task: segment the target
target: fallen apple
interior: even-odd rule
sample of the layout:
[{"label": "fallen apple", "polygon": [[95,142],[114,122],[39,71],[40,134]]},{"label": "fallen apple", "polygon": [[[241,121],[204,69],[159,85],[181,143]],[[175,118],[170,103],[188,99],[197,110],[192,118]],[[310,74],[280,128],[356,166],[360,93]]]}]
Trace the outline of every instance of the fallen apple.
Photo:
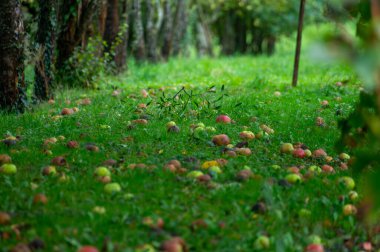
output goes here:
[{"label": "fallen apple", "polygon": [[212,173],[217,174],[221,174],[222,172],[221,168],[218,166],[213,166],[209,168],[209,172]]},{"label": "fallen apple", "polygon": [[349,190],[353,190],[355,187],[355,182],[353,178],[347,176],[345,176],[341,178],[339,180],[340,184],[341,183]]},{"label": "fallen apple", "polygon": [[285,143],[281,145],[280,150],[281,153],[292,154],[294,150],[294,148],[292,144],[290,143]]},{"label": "fallen apple", "polygon": [[168,129],[174,126],[176,126],[176,123],[173,121],[171,121],[166,124],[166,128]]},{"label": "fallen apple", "polygon": [[354,202],[356,202],[358,200],[359,196],[357,192],[355,191],[350,191],[348,194],[349,199]]},{"label": "fallen apple", "polygon": [[48,200],[46,196],[43,194],[38,194],[34,196],[33,201],[34,204],[40,204],[44,205],[47,204]]},{"label": "fallen apple", "polygon": [[300,175],[295,173],[291,173],[293,174],[288,174],[285,178],[286,181],[292,184],[294,184],[302,181],[302,179]]},{"label": "fallen apple", "polygon": [[220,115],[216,118],[216,122],[218,123],[222,123],[227,124],[231,123],[231,118],[226,115]]},{"label": "fallen apple", "polygon": [[305,252],[324,252],[324,248],[322,244],[310,244],[306,247]]},{"label": "fallen apple", "polygon": [[55,175],[57,174],[57,171],[55,166],[47,166],[42,169],[42,173],[44,176]]},{"label": "fallen apple", "polygon": [[201,176],[204,175],[201,171],[194,170],[194,171],[189,172],[187,175],[188,178],[196,179]]},{"label": "fallen apple", "polygon": [[2,225],[6,225],[10,223],[11,221],[11,217],[8,213],[4,212],[0,212],[0,226]]},{"label": "fallen apple", "polygon": [[255,249],[259,250],[268,249],[270,246],[270,240],[267,236],[261,235],[255,240],[254,247]]},{"label": "fallen apple", "polygon": [[350,204],[348,204],[344,206],[343,209],[343,214],[346,216],[356,215],[357,211],[357,209],[354,205]]},{"label": "fallen apple", "polygon": [[111,176],[111,174],[110,170],[106,167],[99,167],[95,169],[94,175],[98,177],[102,177]]},{"label": "fallen apple", "polygon": [[17,167],[13,164],[3,164],[0,168],[0,173],[6,174],[9,175],[16,174],[17,172]]},{"label": "fallen apple", "polygon": [[318,149],[314,151],[312,155],[313,155],[314,158],[323,158],[327,156],[327,153],[322,149]]},{"label": "fallen apple", "polygon": [[306,157],[306,153],[305,152],[302,148],[297,148],[299,149],[295,149],[292,154],[293,154],[293,156],[297,158],[301,158],[301,159]]},{"label": "fallen apple", "polygon": [[215,145],[220,146],[225,146],[229,144],[230,144],[230,140],[228,136],[224,134],[219,134],[221,135],[217,135],[212,138],[212,141]]},{"label": "fallen apple", "polygon": [[349,155],[345,153],[341,153],[339,156],[339,158],[343,161],[347,161],[351,158],[350,157]]},{"label": "fallen apple", "polygon": [[87,246],[83,246],[78,249],[77,252],[99,252],[97,248],[93,246],[85,245]]},{"label": "fallen apple", "polygon": [[253,140],[255,137],[254,133],[250,131],[244,131],[240,133],[239,136],[242,140]]},{"label": "fallen apple", "polygon": [[105,192],[106,192],[111,194],[116,193],[121,191],[121,186],[117,183],[108,183],[110,184],[106,184],[104,187]]},{"label": "fallen apple", "polygon": [[0,154],[0,166],[6,164],[12,163],[12,160],[10,156],[6,154]]}]

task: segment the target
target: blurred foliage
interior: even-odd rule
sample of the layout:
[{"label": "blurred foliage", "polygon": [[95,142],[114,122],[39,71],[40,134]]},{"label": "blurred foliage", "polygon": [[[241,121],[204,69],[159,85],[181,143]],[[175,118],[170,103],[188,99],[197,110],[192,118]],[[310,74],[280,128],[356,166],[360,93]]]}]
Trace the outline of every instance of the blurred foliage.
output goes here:
[{"label": "blurred foliage", "polygon": [[339,125],[342,130],[342,136],[337,146],[340,149],[347,146],[353,149],[355,154],[355,159],[353,163],[353,168],[357,175],[361,175],[366,182],[364,190],[368,190],[374,201],[379,208],[380,204],[380,186],[377,181],[380,181],[380,5],[377,1],[363,0],[352,9],[352,15],[357,18],[357,35],[360,39],[356,40],[347,35],[344,31],[339,35],[330,40],[329,44],[335,48],[339,45],[346,58],[357,70],[363,82],[364,86],[358,103],[355,110],[347,119],[340,121]]}]

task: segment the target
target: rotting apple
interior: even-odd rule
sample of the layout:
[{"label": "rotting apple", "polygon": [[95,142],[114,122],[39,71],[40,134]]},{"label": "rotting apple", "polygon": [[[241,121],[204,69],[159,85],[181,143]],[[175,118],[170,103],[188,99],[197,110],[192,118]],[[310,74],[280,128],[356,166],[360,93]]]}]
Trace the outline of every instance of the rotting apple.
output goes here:
[{"label": "rotting apple", "polygon": [[215,135],[212,139],[212,141],[215,145],[220,146],[225,146],[229,144],[230,144],[230,140],[228,136],[225,134],[221,134],[219,135]]}]

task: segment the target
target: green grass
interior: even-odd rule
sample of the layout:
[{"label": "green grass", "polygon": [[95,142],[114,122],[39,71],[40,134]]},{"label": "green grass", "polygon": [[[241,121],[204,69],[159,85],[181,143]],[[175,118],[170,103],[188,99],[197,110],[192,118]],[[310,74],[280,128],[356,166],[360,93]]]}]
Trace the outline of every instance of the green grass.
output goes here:
[{"label": "green grass", "polygon": [[[17,174],[12,176],[0,175],[0,211],[11,213],[13,225],[25,225],[18,240],[10,226],[0,226],[0,232],[11,233],[10,239],[0,240],[0,251],[6,251],[15,244],[39,237],[46,243],[46,251],[76,251],[80,244],[91,244],[100,248],[106,239],[109,251],[134,251],[138,245],[149,244],[158,249],[162,241],[174,236],[181,236],[192,251],[254,251],[254,242],[261,233],[271,237],[271,246],[267,251],[302,251],[309,242],[308,237],[313,234],[321,236],[324,246],[332,251],[344,251],[343,244],[344,239],[356,238],[354,250],[359,250],[359,244],[369,239],[367,232],[354,218],[342,216],[342,206],[351,202],[347,197],[348,191],[336,181],[342,176],[350,175],[350,171],[340,171],[334,145],[339,136],[336,121],[349,115],[358,96],[358,81],[348,66],[335,63],[314,62],[304,53],[301,66],[299,88],[290,88],[293,55],[291,50],[293,44],[285,40],[276,56],[251,58],[247,56],[216,59],[182,59],[172,60],[166,64],[136,66],[132,62],[128,73],[120,77],[104,77],[100,91],[62,90],[58,93],[55,105],[43,104],[22,115],[1,115],[0,134],[21,135],[21,140],[13,146],[0,145],[0,153],[9,154],[18,168]],[[326,162],[310,158],[302,160],[278,153],[282,142],[302,142],[312,150],[323,147],[334,159],[335,174],[321,174],[288,188],[280,187],[277,182],[288,174],[286,167],[295,166],[322,165]],[[222,173],[213,179],[213,186],[204,185],[180,175],[163,171],[164,164],[172,159],[179,159],[190,171],[194,167],[184,161],[189,157],[195,157],[200,163],[224,157],[229,161]],[[255,133],[259,133],[261,124],[269,125],[276,133],[248,143],[253,153],[248,157],[227,158],[223,155],[220,147],[213,146],[210,141],[214,134],[228,134],[234,144],[239,142],[239,133],[246,127]],[[215,104],[221,108],[196,107],[194,102],[181,116],[180,105],[172,105],[172,110],[157,108],[163,92],[158,89],[165,86],[166,97],[172,96],[183,87],[203,96],[194,96],[193,101],[216,100],[222,93],[229,94]],[[108,159],[115,159],[120,163],[112,169],[112,181],[121,184],[122,192],[112,195],[104,193],[104,185],[93,178],[94,169]],[[69,165],[58,168],[59,176],[41,176],[41,170],[56,156],[65,156]],[[55,120],[51,117],[59,114],[62,108],[77,106],[76,101],[85,96],[93,102],[88,106],[77,105],[81,109],[78,113]],[[189,126],[200,122],[216,128],[216,132],[197,139],[192,136]],[[162,218],[165,224],[163,230],[154,230],[142,224],[145,217]],[[235,174],[247,166],[253,171],[254,177],[245,183],[236,182]],[[65,139],[50,146],[53,155],[44,154],[44,139],[63,135]],[[268,209],[267,214],[255,216],[250,208],[259,200],[265,201]],[[215,117],[222,113],[230,116],[236,123],[228,125],[215,124]],[[130,122],[144,114],[149,118],[149,124],[131,129]],[[42,206],[33,204],[33,196],[39,193],[47,195],[48,203]],[[165,126],[172,119],[181,129],[179,134],[168,133]],[[157,166],[152,169],[129,169],[128,164],[141,163]],[[73,150],[65,147],[68,140],[78,141],[81,147]],[[85,150],[86,143],[95,143],[100,149],[99,153]],[[207,227],[192,228],[191,224],[200,218],[207,223]],[[155,94],[143,99],[139,91],[150,88]],[[141,103],[150,103],[147,109],[138,114],[135,107]],[[323,116],[326,127],[315,126],[315,119]],[[302,208],[312,211],[309,217],[298,216]],[[119,98],[111,95],[115,87],[123,90]],[[328,108],[322,109],[320,103],[323,99],[331,102]],[[96,206],[105,208],[105,215],[93,211]],[[347,85],[341,88],[335,86],[336,81],[347,81]],[[211,86],[216,86],[216,93],[204,92]],[[63,172],[68,177],[66,182],[58,181]],[[278,171],[271,167],[275,164],[282,167]],[[273,96],[275,91],[283,93],[280,97]],[[345,195],[343,202],[338,199],[340,195]],[[193,115],[192,109],[198,111],[198,116]],[[124,141],[128,136],[134,141]],[[68,99],[72,105],[65,104]]]}]

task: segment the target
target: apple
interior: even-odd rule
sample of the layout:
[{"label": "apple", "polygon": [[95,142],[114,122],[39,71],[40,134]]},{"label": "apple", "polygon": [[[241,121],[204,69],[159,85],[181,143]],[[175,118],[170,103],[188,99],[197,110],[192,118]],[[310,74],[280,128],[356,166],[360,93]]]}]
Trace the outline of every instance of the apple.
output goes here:
[{"label": "apple", "polygon": [[57,173],[56,167],[54,166],[47,166],[42,169],[42,174],[45,176],[52,175],[56,175]]},{"label": "apple", "polygon": [[121,186],[117,183],[108,183],[110,184],[106,184],[104,187],[104,189],[106,192],[111,194],[116,193],[121,191]]},{"label": "apple", "polygon": [[0,167],[0,171],[1,173],[9,175],[14,174],[17,172],[17,167],[13,164],[4,164]]},{"label": "apple", "polygon": [[100,177],[110,176],[111,174],[110,170],[106,167],[99,167],[95,169],[95,171],[94,175]]},{"label": "apple", "polygon": [[295,149],[292,154],[293,154],[293,156],[297,158],[301,158],[301,159],[305,157],[306,157],[306,153],[305,152],[302,148],[297,148],[299,149]]},{"label": "apple", "polygon": [[322,149],[318,149],[314,151],[313,154],[312,154],[314,158],[322,158],[327,156],[327,153]]},{"label": "apple", "polygon": [[87,150],[91,152],[99,152],[99,147],[94,144],[90,143],[85,145],[87,146],[85,147],[86,149]]},{"label": "apple", "polygon": [[255,136],[253,132],[249,131],[242,131],[239,135],[240,138],[244,140],[251,140],[255,138]]},{"label": "apple", "polygon": [[345,163],[341,162],[339,165],[340,169],[343,170],[347,170],[348,169],[348,165]]},{"label": "apple", "polygon": [[166,131],[173,133],[179,133],[180,132],[180,128],[177,126],[173,126],[167,129],[169,130]]},{"label": "apple", "polygon": [[274,130],[268,126],[264,124],[263,124],[261,125],[260,126],[260,127],[265,133],[270,134],[274,134]]},{"label": "apple", "polygon": [[156,251],[152,245],[148,244],[144,244],[139,246],[135,249],[135,252],[154,252]]},{"label": "apple", "polygon": [[189,172],[187,175],[188,178],[196,179],[201,176],[204,175],[203,172],[196,170]]},{"label": "apple", "polygon": [[300,169],[298,167],[294,166],[290,167],[286,170],[290,173],[299,174],[300,173]]},{"label": "apple", "polygon": [[326,162],[329,163],[333,161],[333,157],[329,156],[326,156],[325,159]]},{"label": "apple", "polygon": [[227,124],[231,123],[231,118],[226,115],[220,115],[216,118],[216,122],[218,123],[222,123]]},{"label": "apple", "polygon": [[316,120],[316,122],[315,122],[317,126],[320,126],[321,127],[325,125],[325,122],[323,118],[321,117],[317,117]]},{"label": "apple", "polygon": [[209,126],[205,128],[206,131],[211,133],[216,132],[216,129],[213,127]]},{"label": "apple", "polygon": [[74,110],[69,108],[63,108],[61,112],[61,115],[70,115],[74,113]]},{"label": "apple", "polygon": [[228,136],[224,134],[219,134],[221,135],[215,135],[212,139],[212,141],[215,145],[220,146],[225,146],[229,144],[230,144],[230,140]]},{"label": "apple", "polygon": [[275,97],[280,97],[281,96],[281,92],[277,91],[275,91],[274,94]]},{"label": "apple", "polygon": [[176,123],[173,121],[171,121],[166,124],[166,128],[168,129],[174,126],[176,126]]},{"label": "apple", "polygon": [[171,160],[166,164],[170,164],[176,166],[174,167],[178,169],[181,168],[181,164],[180,161],[173,159],[175,160]]},{"label": "apple", "polygon": [[329,106],[329,102],[327,100],[323,100],[322,102],[321,100],[321,106],[324,107],[324,108]]},{"label": "apple", "polygon": [[8,213],[4,212],[0,212],[0,226],[2,225],[6,225],[10,223],[11,221],[11,217]]},{"label": "apple", "polygon": [[334,168],[332,166],[328,165],[327,166],[326,164],[322,166],[322,171],[326,173],[331,173],[335,172]]},{"label": "apple", "polygon": [[236,148],[235,151],[237,154],[244,156],[249,156],[253,153],[252,152],[249,148]]},{"label": "apple", "polygon": [[259,139],[263,138],[264,134],[264,133],[262,130],[258,132],[255,136],[255,138]]},{"label": "apple", "polygon": [[348,204],[344,206],[343,209],[343,214],[346,216],[355,215],[357,213],[357,209],[354,205],[350,204]]},{"label": "apple", "polygon": [[281,153],[292,154],[294,150],[294,148],[292,144],[290,143],[285,143],[281,145],[280,150]]},{"label": "apple", "polygon": [[310,244],[306,247],[305,252],[324,252],[324,248],[322,244],[317,244],[314,243]]},{"label": "apple", "polygon": [[10,156],[5,154],[0,154],[0,166],[4,164],[8,164],[12,162],[12,160]]},{"label": "apple", "polygon": [[354,202],[358,200],[359,196],[357,192],[355,191],[351,191],[348,193],[348,198],[349,196],[350,200]]},{"label": "apple", "polygon": [[44,205],[47,204],[48,200],[46,196],[43,194],[38,194],[34,196],[33,201],[34,204],[40,204]]},{"label": "apple", "polygon": [[311,216],[311,211],[307,209],[303,208],[301,209],[300,209],[298,213],[300,217],[302,217],[306,218]]},{"label": "apple", "polygon": [[85,246],[83,246],[78,249],[77,252],[99,252],[97,248],[93,246],[87,245]]},{"label": "apple", "polygon": [[51,164],[57,166],[65,166],[66,164],[66,159],[62,156],[58,156],[56,157],[51,160]]},{"label": "apple", "polygon": [[200,182],[207,183],[211,181],[212,179],[210,175],[206,174],[203,175],[199,176],[198,175],[197,180]]},{"label": "apple", "polygon": [[349,155],[345,153],[341,153],[339,156],[339,158],[343,161],[347,161],[351,158],[350,157]]},{"label": "apple", "polygon": [[213,166],[209,168],[209,171],[210,173],[221,174],[222,172],[221,168],[218,166]]},{"label": "apple", "polygon": [[183,252],[187,251],[186,245],[185,244],[182,238],[178,237],[174,237],[162,243],[160,250],[164,252]]},{"label": "apple", "polygon": [[71,149],[74,149],[79,148],[79,143],[76,141],[69,141],[66,146]]},{"label": "apple", "polygon": [[341,183],[349,190],[353,190],[355,187],[355,182],[353,178],[347,176],[345,176],[341,178],[339,180],[340,184]]},{"label": "apple", "polygon": [[285,178],[286,181],[292,184],[294,184],[300,182],[301,182],[302,179],[300,175],[298,174],[292,173],[294,174],[288,174]]},{"label": "apple", "polygon": [[220,165],[218,166],[223,167],[227,165],[228,164],[228,160],[227,160],[223,158],[220,158],[215,161]]},{"label": "apple", "polygon": [[310,242],[308,243],[315,244],[322,244],[322,239],[317,235],[310,235],[307,240]]},{"label": "apple", "polygon": [[319,166],[313,165],[309,167],[308,170],[309,171],[315,173],[321,173],[322,171],[322,170]]},{"label": "apple", "polygon": [[311,157],[312,156],[312,152],[308,149],[306,149],[305,152],[305,156],[307,157]]},{"label": "apple", "polygon": [[255,240],[254,247],[256,250],[260,250],[267,249],[270,247],[270,239],[266,236],[262,235],[260,236]]},{"label": "apple", "polygon": [[240,171],[239,171],[236,176],[236,179],[239,181],[246,181],[250,178],[251,178],[253,174],[251,170],[247,169],[245,169]]}]

